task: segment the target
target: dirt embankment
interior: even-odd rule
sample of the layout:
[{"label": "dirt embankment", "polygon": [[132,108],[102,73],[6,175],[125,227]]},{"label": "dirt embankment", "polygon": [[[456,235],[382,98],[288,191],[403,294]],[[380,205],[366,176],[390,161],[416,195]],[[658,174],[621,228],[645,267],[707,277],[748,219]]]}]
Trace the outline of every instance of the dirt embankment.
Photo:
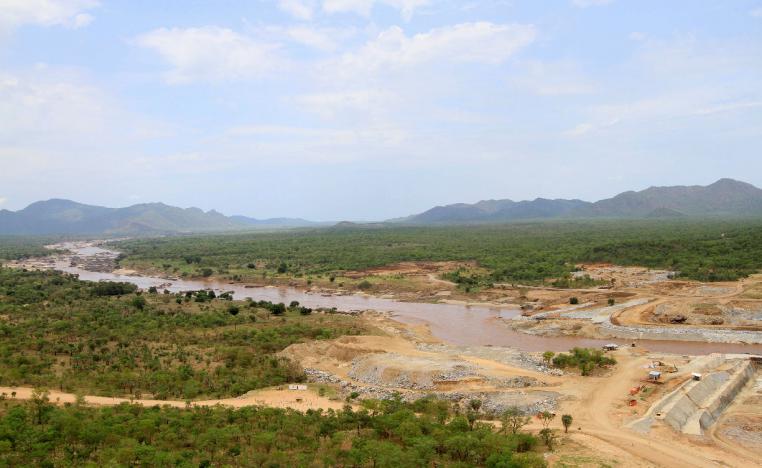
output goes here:
[{"label": "dirt embankment", "polygon": [[281,354],[300,363],[312,381],[339,385],[346,394],[357,393],[362,397],[386,398],[398,393],[406,400],[414,400],[431,394],[464,404],[471,399],[482,399],[485,409],[498,413],[514,405],[531,413],[555,407],[559,395],[554,389],[562,382],[558,373],[548,370],[538,356],[509,349],[485,347],[460,347],[434,342],[424,329],[406,328],[380,316],[372,317],[374,325],[390,332],[389,336],[356,336],[292,345]]}]

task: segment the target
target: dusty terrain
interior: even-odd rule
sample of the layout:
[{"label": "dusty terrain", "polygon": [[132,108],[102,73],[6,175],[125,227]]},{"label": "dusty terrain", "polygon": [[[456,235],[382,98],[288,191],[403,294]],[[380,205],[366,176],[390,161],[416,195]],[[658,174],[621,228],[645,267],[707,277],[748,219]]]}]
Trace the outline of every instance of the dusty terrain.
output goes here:
[{"label": "dusty terrain", "polygon": [[[238,397],[213,400],[201,400],[189,402],[174,400],[134,399],[98,396],[82,396],[84,404],[96,406],[112,406],[124,403],[131,403],[146,406],[165,405],[178,408],[184,408],[192,406],[212,406],[219,405],[237,408],[249,406],[265,406],[279,408],[289,408],[301,411],[320,409],[340,409],[347,405],[344,401],[334,397],[322,396],[318,393],[320,386],[308,385],[306,390],[289,390],[287,386],[252,391]],[[0,387],[0,398],[26,400],[33,399],[35,389],[26,387]],[[49,400],[56,404],[75,403],[78,397],[74,394],[51,390],[47,392]]]},{"label": "dusty terrain", "polygon": [[531,291],[526,294],[527,302],[522,305],[523,313],[506,321],[512,328],[528,333],[543,335],[573,335],[595,337],[640,338],[703,341],[762,343],[762,275],[754,275],[739,282],[709,283],[671,280],[669,272],[648,270],[640,268],[587,265],[582,270],[592,278],[607,280],[610,284],[604,287],[570,291],[551,290]]},{"label": "dusty terrain", "polygon": [[[361,397],[387,397],[394,391],[409,400],[433,394],[466,406],[471,399],[481,399],[485,416],[516,406],[530,415],[545,410],[574,416],[574,422],[569,433],[562,436],[559,448],[548,460],[560,466],[758,466],[760,461],[752,455],[762,437],[760,418],[750,416],[749,407],[759,415],[762,411],[756,386],[741,396],[739,405],[730,407],[714,429],[700,436],[687,436],[662,424],[656,424],[647,432],[633,430],[627,425],[645,415],[651,405],[691,379],[691,373],[706,366],[707,359],[650,352],[639,348],[625,348],[611,353],[619,363],[611,369],[599,371],[586,378],[573,371],[561,374],[557,370],[547,368],[536,353],[523,353],[507,348],[471,346],[461,347],[438,343],[421,327],[406,328],[379,316],[369,315],[368,319],[387,332],[387,336],[346,337],[331,341],[294,345],[283,352],[302,363],[313,381],[337,383],[345,393],[354,392]],[[648,381],[648,371],[659,369],[664,375],[659,382]],[[534,420],[529,428],[538,430],[542,427]],[[725,362],[720,354],[714,361]],[[560,428],[560,421],[555,421],[553,427]]]},{"label": "dusty terrain", "polygon": [[555,407],[560,396],[556,391],[563,379],[545,366],[540,357],[506,348],[476,347],[458,347],[435,342],[423,327],[406,328],[381,316],[369,315],[374,326],[387,331],[387,336],[357,336],[293,345],[283,351],[283,355],[299,362],[313,381],[338,384],[346,392],[355,392],[363,397],[387,398],[396,393],[406,400],[413,400],[431,394],[465,405],[472,399],[482,399],[485,408],[500,412],[511,406],[517,406],[531,413]]}]

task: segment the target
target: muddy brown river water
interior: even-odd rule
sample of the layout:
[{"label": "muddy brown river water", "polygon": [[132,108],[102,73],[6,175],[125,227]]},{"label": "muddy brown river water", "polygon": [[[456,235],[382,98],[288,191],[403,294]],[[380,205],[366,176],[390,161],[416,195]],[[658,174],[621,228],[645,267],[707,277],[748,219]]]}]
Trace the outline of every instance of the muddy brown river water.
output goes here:
[{"label": "muddy brown river water", "polygon": [[[444,341],[458,345],[506,346],[526,351],[565,351],[573,347],[599,347],[609,342],[628,346],[633,341],[614,339],[594,339],[578,337],[545,337],[526,334],[514,331],[501,322],[500,318],[509,318],[520,313],[519,309],[468,305],[405,302],[389,299],[357,294],[349,295],[324,295],[287,287],[255,287],[211,281],[187,280],[182,279],[172,280],[158,277],[125,275],[87,271],[77,266],[72,267],[68,260],[56,262],[56,269],[79,275],[79,279],[91,281],[119,281],[133,283],[143,290],[153,286],[173,292],[206,289],[218,291],[231,291],[236,299],[251,299],[287,303],[294,301],[311,308],[335,308],[340,311],[371,310],[390,313],[393,319],[406,324],[427,324],[433,336]],[[726,353],[762,353],[762,345],[656,340],[637,340],[636,345],[654,351],[679,354],[700,355],[717,352]],[[110,254],[116,256],[115,252],[94,246],[81,247],[69,244],[65,246],[79,257]]]}]

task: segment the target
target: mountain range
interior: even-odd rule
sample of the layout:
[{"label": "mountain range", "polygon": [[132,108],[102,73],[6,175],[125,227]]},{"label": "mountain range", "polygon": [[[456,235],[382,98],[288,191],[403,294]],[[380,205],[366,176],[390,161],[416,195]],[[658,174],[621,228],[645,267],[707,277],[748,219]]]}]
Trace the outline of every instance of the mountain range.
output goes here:
[{"label": "mountain range", "polygon": [[[375,226],[406,224],[423,225],[509,222],[518,220],[612,218],[659,218],[721,216],[729,217],[762,216],[762,190],[750,184],[730,179],[722,179],[708,186],[688,186],[652,187],[638,192],[628,191],[608,199],[592,202],[575,199],[549,199],[539,198],[530,201],[486,200],[471,204],[462,203],[435,207],[422,213],[377,224]],[[226,216],[214,210],[204,211],[198,208],[179,208],[160,203],[139,204],[123,208],[111,208],[82,204],[69,200],[53,199],[34,203],[19,211],[0,210],[0,235],[149,235],[265,229],[274,229],[327,226],[334,223],[319,223],[297,218],[275,218],[260,220],[243,216]],[[355,226],[355,223],[338,223],[338,227]]]},{"label": "mountain range", "polygon": [[123,208],[109,208],[83,204],[68,200],[52,199],[33,203],[20,211],[0,210],[0,235],[47,235],[56,234],[79,235],[133,235],[168,234],[256,229],[271,229],[316,226],[321,224],[300,219],[280,218],[260,220],[243,216],[226,216],[214,210],[204,211],[198,208],[179,208],[160,203],[139,204]]},{"label": "mountain range", "polygon": [[721,179],[709,186],[687,186],[653,187],[638,192],[628,191],[611,198],[593,202],[578,200],[536,198],[532,201],[486,200],[471,204],[460,203],[432,208],[422,213],[395,220],[399,224],[449,224],[495,222],[507,222],[517,220],[541,219],[610,218],[636,218],[722,216],[762,216],[762,190],[750,184],[730,179]]}]

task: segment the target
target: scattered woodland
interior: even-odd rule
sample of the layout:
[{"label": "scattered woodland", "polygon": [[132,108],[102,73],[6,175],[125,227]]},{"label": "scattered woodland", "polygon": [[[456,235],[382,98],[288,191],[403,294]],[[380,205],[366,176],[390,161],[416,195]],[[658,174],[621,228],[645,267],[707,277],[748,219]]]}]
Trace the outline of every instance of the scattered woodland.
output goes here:
[{"label": "scattered woodland", "polygon": [[[287,304],[232,300],[226,295],[203,291],[173,294],[153,290],[142,293],[129,283],[90,283],[62,273],[0,269],[0,386],[37,386],[33,399],[19,402],[13,393],[0,395],[0,466],[331,466],[382,467],[444,466],[545,467],[539,439],[521,430],[527,418],[513,413],[502,416],[513,423],[504,431],[496,431],[492,425],[478,422],[483,418],[476,403],[466,411],[434,398],[405,404],[398,398],[383,401],[367,400],[343,410],[297,412],[270,408],[194,407],[189,402],[197,398],[235,396],[257,388],[304,380],[304,373],[297,365],[274,354],[292,343],[374,331],[364,328],[356,318]],[[55,406],[43,388],[58,389],[78,394],[187,399],[188,408],[146,407],[127,403],[112,407],[89,407],[80,402]]]},{"label": "scattered woodland", "polygon": [[296,364],[274,355],[290,344],[307,340],[326,339],[368,332],[359,322],[339,314],[310,314],[301,307],[229,300],[205,291],[179,295],[158,293],[137,294],[133,284],[83,282],[61,273],[0,269],[0,348],[0,385],[42,386],[68,392],[99,395],[189,399],[237,396],[250,390],[303,380],[303,372]]},{"label": "scattered woodland", "polygon": [[628,266],[633,265],[673,270],[677,277],[706,281],[736,280],[758,271],[762,263],[762,220],[687,219],[683,220],[636,220],[554,221],[489,225],[426,227],[352,227],[260,233],[174,237],[155,239],[135,239],[117,243],[116,247],[126,254],[121,264],[128,267],[146,268],[184,276],[222,276],[237,280],[300,277],[304,278],[333,277],[343,272],[382,266],[404,261],[475,261],[484,272],[455,278],[460,282],[476,285],[500,282],[528,284],[555,282],[560,286],[582,286],[569,278],[576,265],[583,262],[602,262]]}]

